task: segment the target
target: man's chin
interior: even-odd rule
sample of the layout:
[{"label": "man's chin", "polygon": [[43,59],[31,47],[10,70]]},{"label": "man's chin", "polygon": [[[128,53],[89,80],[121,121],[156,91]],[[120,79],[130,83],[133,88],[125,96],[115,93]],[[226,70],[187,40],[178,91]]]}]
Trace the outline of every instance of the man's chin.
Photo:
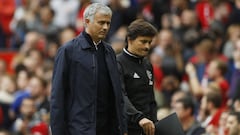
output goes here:
[{"label": "man's chin", "polygon": [[99,35],[99,39],[101,40],[105,39],[106,36],[104,35]]},{"label": "man's chin", "polygon": [[145,52],[140,55],[143,57],[144,57],[148,55],[148,52]]}]

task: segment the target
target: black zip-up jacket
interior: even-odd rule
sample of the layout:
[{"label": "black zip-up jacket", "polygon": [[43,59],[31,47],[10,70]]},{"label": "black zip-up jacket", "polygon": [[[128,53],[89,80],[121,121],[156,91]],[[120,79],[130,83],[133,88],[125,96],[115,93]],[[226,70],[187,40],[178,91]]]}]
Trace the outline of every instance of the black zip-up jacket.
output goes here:
[{"label": "black zip-up jacket", "polygon": [[122,86],[124,90],[125,95],[126,95],[124,99],[125,101],[128,118],[128,129],[132,128],[141,130],[141,129],[138,123],[144,117],[156,122],[157,118],[156,117],[156,104],[154,96],[153,87],[153,73],[152,66],[147,58],[140,58],[131,54],[125,48],[122,53],[117,56],[118,67],[120,72],[122,82]]}]

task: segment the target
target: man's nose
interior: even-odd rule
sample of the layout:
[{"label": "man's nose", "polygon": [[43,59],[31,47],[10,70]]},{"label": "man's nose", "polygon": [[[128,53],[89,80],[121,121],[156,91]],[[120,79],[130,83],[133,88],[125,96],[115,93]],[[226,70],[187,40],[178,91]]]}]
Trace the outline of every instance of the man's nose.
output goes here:
[{"label": "man's nose", "polygon": [[145,42],[145,47],[148,49],[150,49],[151,45],[150,41],[149,43],[148,41],[146,44]]},{"label": "man's nose", "polygon": [[103,26],[104,29],[108,29],[109,28],[109,24],[108,23],[104,23]]}]

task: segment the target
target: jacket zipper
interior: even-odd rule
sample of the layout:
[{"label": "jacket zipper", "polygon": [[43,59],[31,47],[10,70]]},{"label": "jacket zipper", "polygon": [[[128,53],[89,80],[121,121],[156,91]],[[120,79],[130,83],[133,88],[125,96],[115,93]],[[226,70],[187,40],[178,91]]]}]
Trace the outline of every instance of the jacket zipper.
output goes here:
[{"label": "jacket zipper", "polygon": [[93,96],[95,96],[94,99],[94,106],[92,114],[93,118],[93,119],[95,122],[95,128],[96,126],[96,114],[97,100],[97,86],[98,82],[97,81],[98,73],[97,68],[98,70],[97,65],[97,60],[95,55],[96,51],[93,51],[92,57],[93,59],[93,68],[94,72],[93,70],[94,74],[93,72],[95,85],[96,90],[96,94]]}]

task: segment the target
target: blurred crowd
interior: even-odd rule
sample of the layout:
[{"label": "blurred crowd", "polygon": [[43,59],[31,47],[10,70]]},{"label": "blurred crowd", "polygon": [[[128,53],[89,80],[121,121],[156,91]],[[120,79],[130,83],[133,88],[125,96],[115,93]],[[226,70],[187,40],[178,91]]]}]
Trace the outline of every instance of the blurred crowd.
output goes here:
[{"label": "blurred crowd", "polygon": [[[0,0],[0,128],[0,135],[49,135],[48,129],[49,119],[49,102],[51,90],[51,80],[55,55],[59,47],[76,36],[84,30],[83,23],[83,13],[85,8],[92,2],[100,2],[109,6],[113,12],[111,27],[108,35],[105,41],[110,42],[117,55],[125,46],[126,27],[137,18],[142,18],[150,22],[158,29],[158,33],[152,42],[152,48],[148,56],[153,65],[154,75],[155,80],[154,85],[155,96],[158,107],[158,118],[159,120],[172,112],[177,112],[181,123],[187,135],[197,135],[197,133],[189,133],[189,130],[193,128],[191,122],[194,121],[195,125],[199,124],[206,134],[213,135],[240,135],[240,0]],[[1,57],[7,52],[11,52],[14,54],[10,61]],[[7,68],[9,66],[11,70]]]}]

